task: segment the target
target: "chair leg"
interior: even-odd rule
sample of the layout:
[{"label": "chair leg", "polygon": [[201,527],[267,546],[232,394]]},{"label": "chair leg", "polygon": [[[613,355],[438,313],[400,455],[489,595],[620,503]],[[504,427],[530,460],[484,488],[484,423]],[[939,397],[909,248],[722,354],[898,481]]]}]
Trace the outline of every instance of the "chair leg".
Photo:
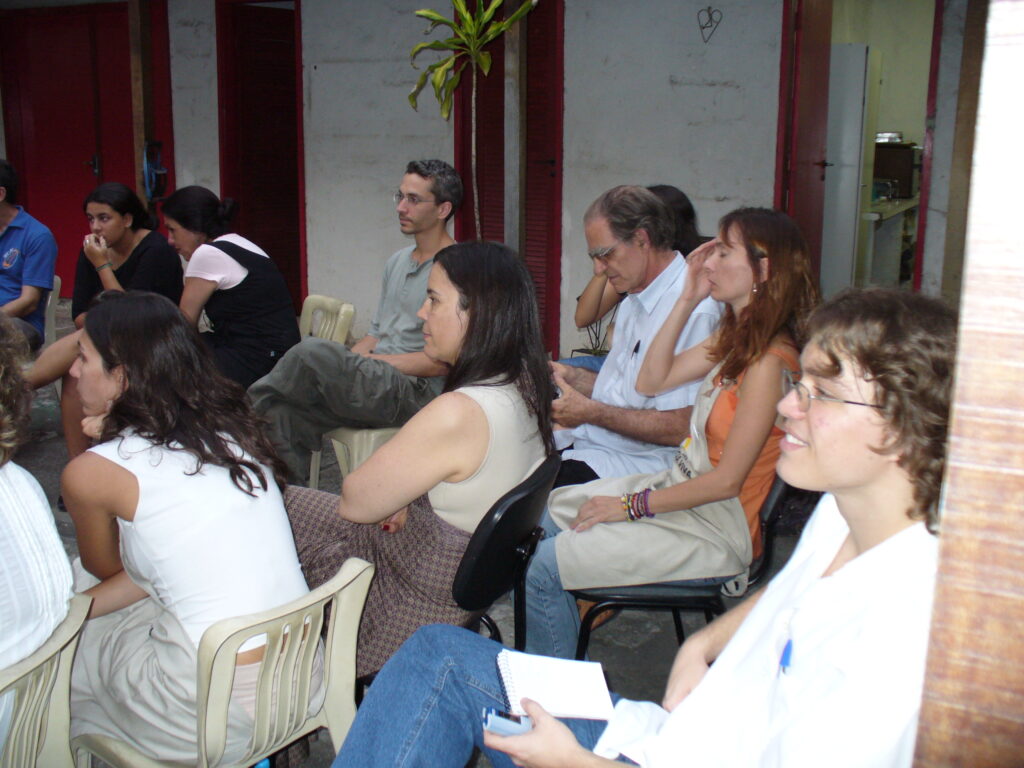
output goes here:
[{"label": "chair leg", "polygon": [[677,640],[679,645],[682,645],[685,640],[685,634],[680,610],[675,608],[672,610],[673,618]]},{"label": "chair leg", "polygon": [[490,638],[499,643],[503,643],[500,631],[497,625],[494,621],[488,614],[484,613],[479,620],[482,625],[487,628]]},{"label": "chair leg", "polygon": [[311,456],[309,478],[309,482],[308,486],[310,489],[317,490],[319,486],[319,479],[321,464],[321,451],[312,451]]},{"label": "chair leg", "polygon": [[598,616],[617,607],[616,603],[606,602],[598,602],[590,607],[582,619],[576,650],[575,659],[582,660],[586,659],[586,654],[594,624]]}]

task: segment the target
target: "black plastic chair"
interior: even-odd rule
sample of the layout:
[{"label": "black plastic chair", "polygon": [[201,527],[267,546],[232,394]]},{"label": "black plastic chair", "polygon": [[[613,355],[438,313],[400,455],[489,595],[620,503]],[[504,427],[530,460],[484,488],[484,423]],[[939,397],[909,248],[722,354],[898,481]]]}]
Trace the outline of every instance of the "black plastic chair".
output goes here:
[{"label": "black plastic chair", "polygon": [[[680,611],[702,611],[708,624],[717,616],[725,612],[725,605],[721,594],[722,585],[734,577],[670,582],[629,586],[590,588],[570,591],[575,598],[594,603],[582,618],[576,653],[577,660],[585,658],[595,619],[606,611],[617,609],[671,610],[678,642],[682,644],[685,637]],[[770,568],[773,553],[776,527],[784,508],[785,499],[790,487],[777,475],[761,507],[762,554],[749,568],[748,586],[752,587],[763,580]]]},{"label": "black plastic chair", "polygon": [[560,456],[556,453],[548,456],[540,466],[525,480],[496,501],[478,525],[467,547],[453,581],[452,594],[457,604],[469,611],[481,611],[480,620],[488,629],[493,639],[501,642],[500,631],[485,611],[500,597],[514,588],[515,648],[522,651],[525,643],[525,575],[527,566],[543,533],[538,525],[560,465]]}]

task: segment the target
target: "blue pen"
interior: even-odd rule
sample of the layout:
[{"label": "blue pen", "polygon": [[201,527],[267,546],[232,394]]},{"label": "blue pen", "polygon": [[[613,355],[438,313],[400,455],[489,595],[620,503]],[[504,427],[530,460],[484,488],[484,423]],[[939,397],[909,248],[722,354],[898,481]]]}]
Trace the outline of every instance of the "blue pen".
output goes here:
[{"label": "blue pen", "polygon": [[780,657],[778,670],[779,674],[787,672],[791,664],[793,643],[791,638],[787,640]]}]

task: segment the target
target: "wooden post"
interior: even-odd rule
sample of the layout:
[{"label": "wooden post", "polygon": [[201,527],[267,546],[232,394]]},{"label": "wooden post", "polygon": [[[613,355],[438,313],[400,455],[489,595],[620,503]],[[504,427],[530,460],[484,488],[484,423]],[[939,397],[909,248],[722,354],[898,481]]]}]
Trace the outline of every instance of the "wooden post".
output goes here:
[{"label": "wooden post", "polygon": [[1024,644],[1020,638],[1024,619],[1024,284],[1024,237],[1021,232],[1019,181],[1024,175],[1024,154],[1020,146],[1020,80],[1024,65],[1024,1],[992,0],[989,9],[974,148],[956,384],[940,540],[940,563],[915,766],[1007,766],[1024,764]]},{"label": "wooden post", "polygon": [[148,204],[143,176],[145,143],[152,134],[152,127],[150,45],[151,34],[150,27],[149,4],[147,0],[128,0],[131,92],[133,139],[133,156],[135,160],[135,187],[139,198]]}]

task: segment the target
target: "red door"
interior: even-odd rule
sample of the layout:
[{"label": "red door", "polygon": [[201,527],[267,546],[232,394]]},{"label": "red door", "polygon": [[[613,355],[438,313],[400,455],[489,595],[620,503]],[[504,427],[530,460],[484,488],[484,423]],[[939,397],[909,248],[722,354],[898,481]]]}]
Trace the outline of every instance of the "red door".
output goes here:
[{"label": "red door", "polygon": [[221,194],[235,199],[239,205],[233,228],[265,250],[283,273],[297,311],[305,295],[303,214],[300,204],[299,123],[297,106],[296,49],[296,11],[289,8],[264,7],[246,2],[223,0],[218,4],[218,45],[220,78]]},{"label": "red door", "polygon": [[[81,206],[85,197],[99,182],[120,181],[134,188],[134,170],[127,5],[123,2],[52,9],[7,11],[0,14],[0,53],[5,129],[9,159],[20,175],[19,202],[52,230],[58,244],[57,274],[62,278],[62,295],[71,295],[77,257],[86,228]],[[164,144],[163,162],[172,168],[165,3],[159,2],[152,9],[154,96],[154,122]]]},{"label": "red door", "polygon": [[832,13],[832,0],[784,0],[775,205],[790,214],[800,227],[809,245],[815,275],[820,273],[822,224],[825,185],[829,74]]}]

